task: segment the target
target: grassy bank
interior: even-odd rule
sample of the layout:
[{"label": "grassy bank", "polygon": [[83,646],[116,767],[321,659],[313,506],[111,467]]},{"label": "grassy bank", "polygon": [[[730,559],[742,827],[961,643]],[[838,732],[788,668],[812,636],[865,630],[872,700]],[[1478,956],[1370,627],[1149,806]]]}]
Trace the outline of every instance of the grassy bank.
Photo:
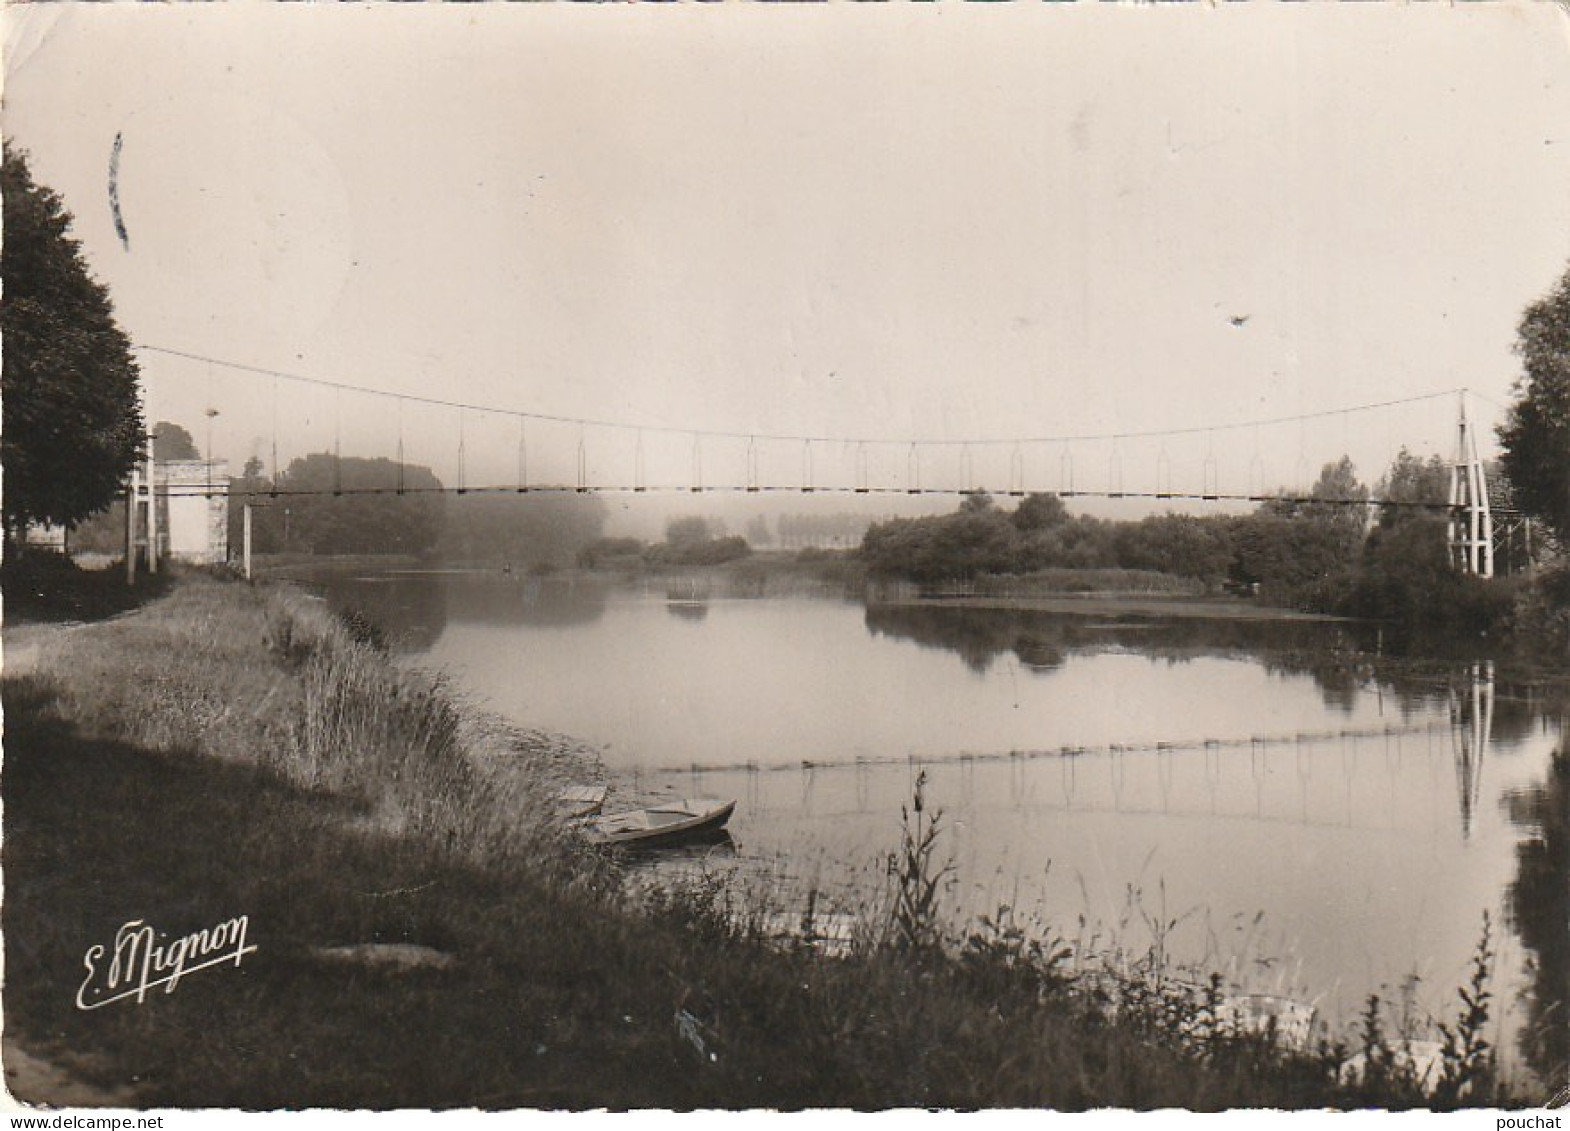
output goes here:
[{"label": "grassy bank", "polygon": [[1267,605],[1241,598],[1164,595],[1147,596],[1135,593],[1113,593],[1097,592],[1055,596],[1019,597],[983,595],[930,597],[892,596],[878,603],[916,605],[924,607],[957,607],[979,609],[1011,609],[1102,616],[1164,617],[1259,621],[1326,621],[1338,619],[1332,616]]},{"label": "grassy bank", "polygon": [[[888,899],[867,911],[849,958],[765,940],[757,926],[768,907],[737,908],[727,890],[701,885],[632,901],[615,862],[587,852],[550,815],[557,785],[595,770],[560,744],[480,718],[429,677],[401,670],[297,591],[190,577],[138,613],[61,634],[37,650],[34,670],[4,678],[7,1037],[103,1086],[133,1085],[147,1106],[644,1107],[1309,1107],[1415,1103],[1419,1094],[1387,1054],[1365,1081],[1339,1081],[1342,1046],[1287,1049],[1271,1028],[1250,1034],[1225,1023],[1222,987],[1179,984],[1153,962],[1112,977],[1085,977],[1048,932],[1024,931],[1005,913],[955,933],[936,911],[940,831],[917,805],[891,837]],[[75,1007],[85,951],[134,919],[180,934],[245,914],[256,951],[241,964],[192,973],[176,989],[86,1012]],[[1487,1063],[1457,1055],[1449,1102],[1492,1098]]]},{"label": "grassy bank", "polygon": [[126,586],[123,561],[101,569],[87,570],[77,568],[72,562],[55,552],[9,547],[3,565],[4,589],[4,619],[6,625],[98,620],[128,612],[148,597],[168,590],[169,574],[140,575],[136,589]]}]

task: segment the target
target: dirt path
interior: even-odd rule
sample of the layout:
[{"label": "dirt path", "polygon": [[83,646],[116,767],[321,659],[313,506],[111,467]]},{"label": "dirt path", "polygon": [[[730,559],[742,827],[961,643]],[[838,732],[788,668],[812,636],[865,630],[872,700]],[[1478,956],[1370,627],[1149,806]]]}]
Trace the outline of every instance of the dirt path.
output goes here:
[{"label": "dirt path", "polygon": [[32,1108],[95,1107],[135,1108],[139,1106],[135,1089],[128,1086],[105,1088],[88,1083],[78,1077],[66,1066],[26,1050],[8,1035],[0,1044],[0,1061],[4,1069],[5,1094],[0,1099],[0,1107],[10,1111],[25,1111]]},{"label": "dirt path", "polygon": [[83,622],[72,621],[53,623],[30,623],[6,626],[0,636],[0,670],[6,675],[26,675],[36,670],[43,654],[71,633],[86,626]]},{"label": "dirt path", "polygon": [[[0,1038],[0,1064],[3,1068],[5,1088],[0,1097],[0,1110],[21,1112],[40,1107],[137,1107],[135,1090],[129,1087],[105,1088],[85,1082],[65,1064],[24,1048],[12,1034]],[[36,623],[6,626],[0,637],[0,670],[7,676],[24,675],[36,671],[43,656],[71,633],[85,626],[80,622]]]}]

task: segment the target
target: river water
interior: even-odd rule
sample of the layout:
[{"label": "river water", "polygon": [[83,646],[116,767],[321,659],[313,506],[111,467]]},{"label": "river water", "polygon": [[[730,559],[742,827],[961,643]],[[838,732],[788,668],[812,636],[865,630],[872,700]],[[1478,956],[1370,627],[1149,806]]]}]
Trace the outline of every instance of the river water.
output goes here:
[{"label": "river water", "polygon": [[1340,625],[876,604],[828,597],[709,597],[703,591],[458,572],[340,577],[324,587],[335,606],[367,615],[412,662],[443,671],[468,698],[530,727],[563,732],[596,746],[614,777],[613,797],[722,796],[739,800],[730,826],[736,858],[758,865],[784,889],[819,888],[849,903],[877,888],[920,773],[929,810],[941,810],[940,855],[953,865],[947,896],[957,923],[1008,905],[1090,951],[1138,953],[1157,945],[1173,963],[1223,971],[1233,988],[1311,1001],[1334,1030],[1350,1025],[1370,992],[1416,1017],[1449,1017],[1487,913],[1497,956],[1494,1038],[1511,1062],[1551,1075],[1566,1057],[1570,937],[1570,768],[1561,696],[1552,708],[1539,688],[1504,679],[1486,659],[1390,666]]}]

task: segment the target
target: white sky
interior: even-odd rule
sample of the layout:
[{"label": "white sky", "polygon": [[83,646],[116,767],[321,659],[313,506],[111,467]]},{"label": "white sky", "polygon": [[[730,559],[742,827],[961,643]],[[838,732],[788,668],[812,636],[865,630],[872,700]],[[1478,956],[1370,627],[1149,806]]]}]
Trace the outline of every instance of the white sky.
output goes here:
[{"label": "white sky", "polygon": [[[905,440],[873,456],[891,483],[910,472],[908,440],[1065,435],[1225,424],[1469,386],[1502,403],[1519,368],[1511,350],[1519,316],[1570,264],[1570,18],[1554,5],[938,5],[25,6],[7,7],[4,128],[73,211],[87,255],[136,342],[396,391],[654,427]],[[1155,490],[1161,473],[1193,487],[1206,459],[1236,488],[1350,451],[1372,480],[1399,444],[1448,451],[1450,400],[1301,428],[1072,450],[1076,478]],[[175,418],[204,442],[202,409],[212,403],[217,456],[271,458],[271,382],[149,354],[150,419]],[[392,407],[284,385],[281,459],[343,439],[345,454],[394,454]],[[466,420],[470,483],[503,478],[516,461],[516,424]],[[456,413],[410,413],[408,454],[453,482]],[[629,480],[635,433],[583,435],[595,475]],[[690,475],[692,441],[644,438],[649,480]],[[570,476],[576,428],[531,439],[534,465]],[[746,454],[711,440],[701,454],[706,481],[742,477]],[[760,476],[783,480],[803,473],[799,444],[761,454]],[[113,231],[107,174],[115,135],[127,248]],[[1004,486],[1010,451],[973,453],[985,486]],[[957,474],[955,450],[922,453],[926,484]],[[1062,475],[1063,449],[1026,450],[1033,477]],[[825,478],[853,458],[822,445],[813,457]]]}]

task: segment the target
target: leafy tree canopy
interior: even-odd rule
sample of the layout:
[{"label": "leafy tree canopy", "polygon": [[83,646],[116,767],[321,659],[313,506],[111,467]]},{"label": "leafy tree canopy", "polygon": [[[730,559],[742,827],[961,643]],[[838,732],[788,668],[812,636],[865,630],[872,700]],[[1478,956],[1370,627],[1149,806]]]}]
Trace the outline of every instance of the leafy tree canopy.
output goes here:
[{"label": "leafy tree canopy", "polygon": [[570,566],[580,552],[602,536],[607,509],[602,498],[592,494],[525,493],[472,493],[447,499],[446,518],[435,550],[449,562],[492,563],[519,569]]},{"label": "leafy tree canopy", "polygon": [[664,564],[697,565],[716,565],[750,555],[752,549],[744,537],[724,535],[724,522],[717,520],[712,521],[700,516],[686,516],[670,520],[666,526],[666,539],[664,543],[649,548],[645,555],[649,561]]},{"label": "leafy tree canopy", "polygon": [[[293,460],[277,481],[278,497],[267,501],[286,510],[287,550],[305,550],[317,554],[422,554],[433,548],[442,532],[445,497],[440,493],[442,485],[429,468],[413,464],[402,467],[389,459],[340,458],[324,451]],[[243,482],[239,490],[263,490],[266,484]],[[407,494],[394,493],[401,482]]]},{"label": "leafy tree canopy", "polygon": [[[1345,563],[1350,563],[1361,547],[1368,510],[1364,505],[1369,496],[1368,489],[1359,479],[1354,465],[1349,457],[1343,455],[1339,460],[1324,464],[1306,500],[1287,498],[1270,499],[1260,506],[1260,515],[1299,519],[1323,528]],[[1316,536],[1309,539],[1317,545],[1324,540]]]},{"label": "leafy tree canopy", "polygon": [[1064,524],[1069,518],[1065,504],[1056,494],[1032,493],[1021,501],[1012,515],[1012,521],[1016,528],[1022,532],[1037,531]]},{"label": "leafy tree canopy", "polygon": [[666,526],[666,541],[673,546],[700,544],[708,541],[715,536],[708,520],[700,516],[687,516],[670,520]]},{"label": "leafy tree canopy", "polygon": [[202,458],[193,438],[186,428],[167,421],[159,421],[153,428],[154,457],[158,460],[197,460]]},{"label": "leafy tree canopy", "polygon": [[6,146],[0,173],[4,211],[4,243],[0,258],[0,330],[3,334],[3,419],[0,423],[0,457],[5,475],[4,516],[8,531],[36,521],[71,525],[108,505],[141,451],[143,430],[137,391],[138,372],[128,338],[116,324],[107,290],[90,275],[77,241],[68,235],[72,218],[55,192],[33,181],[24,153]]},{"label": "leafy tree canopy", "polygon": [[1517,385],[1517,398],[1499,432],[1504,470],[1514,490],[1515,501],[1525,512],[1543,521],[1555,534],[1562,545],[1570,545],[1570,271],[1566,272],[1549,295],[1528,308],[1519,324],[1517,350],[1523,361],[1525,374]]},{"label": "leafy tree canopy", "polygon": [[1434,455],[1425,461],[1403,447],[1376,487],[1376,493],[1387,505],[1380,506],[1378,521],[1380,529],[1387,529],[1402,522],[1422,518],[1443,520],[1445,516],[1439,508],[1448,503],[1451,471],[1449,464],[1440,456]]}]

